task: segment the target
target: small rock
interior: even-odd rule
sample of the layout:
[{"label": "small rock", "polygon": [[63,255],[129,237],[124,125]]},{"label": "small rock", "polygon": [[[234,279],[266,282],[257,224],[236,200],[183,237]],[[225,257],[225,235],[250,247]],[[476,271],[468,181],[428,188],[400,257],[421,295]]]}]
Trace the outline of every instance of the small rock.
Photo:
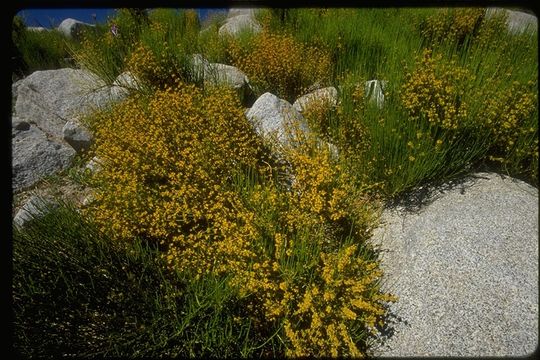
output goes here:
[{"label": "small rock", "polygon": [[37,195],[33,195],[30,199],[28,199],[18,211],[13,219],[13,224],[20,228],[24,227],[30,220],[40,217],[46,214],[51,207],[56,207],[57,205],[49,199]]},{"label": "small rock", "polygon": [[293,106],[298,112],[302,112],[314,104],[316,104],[324,101],[333,106],[337,106],[337,92],[336,88],[332,87],[328,87],[319,89],[302,96],[296,100],[293,104]]},{"label": "small rock", "polygon": [[95,198],[93,194],[88,194],[83,200],[81,204],[81,205],[83,208],[88,207],[94,200],[95,202]]},{"label": "small rock", "polygon": [[370,80],[365,82],[365,96],[371,101],[375,102],[379,108],[382,108],[384,101],[384,89],[388,81],[382,80],[383,81],[375,80]]},{"label": "small rock", "polygon": [[102,166],[102,161],[96,156],[95,156],[86,164],[85,169],[89,170],[91,173],[95,173],[101,170]]},{"label": "small rock", "polygon": [[96,27],[92,24],[86,23],[70,18],[66,18],[68,19],[63,20],[58,27],[58,30],[68,38],[73,39],[80,39],[81,32],[85,29]]},{"label": "small rock", "polygon": [[64,126],[62,130],[63,134],[63,139],[74,148],[76,152],[79,153],[86,151],[90,148],[93,138],[91,133],[82,125],[77,122],[73,121],[68,121]]},{"label": "small rock", "polygon": [[241,71],[237,68],[233,66],[223,64],[215,63],[209,63],[208,66],[208,71],[205,75],[205,80],[214,85],[221,84],[225,84],[230,86],[235,89],[239,89],[247,85],[248,81],[247,76]]}]

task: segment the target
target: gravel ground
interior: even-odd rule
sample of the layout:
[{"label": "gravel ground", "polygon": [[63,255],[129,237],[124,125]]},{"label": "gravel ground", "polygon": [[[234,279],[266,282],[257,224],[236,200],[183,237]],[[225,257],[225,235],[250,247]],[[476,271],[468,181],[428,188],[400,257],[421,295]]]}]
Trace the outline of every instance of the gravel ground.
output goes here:
[{"label": "gravel ground", "polygon": [[538,346],[538,190],[523,182],[491,173],[478,173],[454,187],[434,192],[429,198],[431,202],[414,212],[407,211],[414,203],[385,210],[382,217],[384,223],[376,231],[373,238],[383,248],[382,263],[386,279],[385,288],[399,297],[399,301],[390,307],[396,322],[383,343],[375,347],[375,356],[520,356],[532,353]]}]

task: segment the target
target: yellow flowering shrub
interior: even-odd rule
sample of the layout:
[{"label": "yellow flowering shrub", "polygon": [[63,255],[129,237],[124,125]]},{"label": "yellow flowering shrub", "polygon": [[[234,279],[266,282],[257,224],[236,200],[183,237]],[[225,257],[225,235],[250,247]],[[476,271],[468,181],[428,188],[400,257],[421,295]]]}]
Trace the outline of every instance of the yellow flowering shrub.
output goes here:
[{"label": "yellow flowering shrub", "polygon": [[440,10],[420,23],[419,26],[420,32],[423,37],[435,43],[445,40],[455,41],[459,43],[463,42],[467,36],[472,36],[476,35],[485,15],[485,9],[481,8],[454,8],[450,9],[446,8]]},{"label": "yellow flowering shrub", "polygon": [[161,54],[157,54],[147,46],[139,42],[135,48],[133,49],[127,62],[127,67],[143,84],[153,86],[160,86],[163,84],[171,84],[172,80],[172,77],[178,75],[177,64],[174,58],[168,50],[168,45],[164,43],[165,51]]},{"label": "yellow flowering shrub", "polygon": [[[103,169],[95,174],[93,181],[97,185],[94,204],[87,211],[101,227],[119,241],[125,241],[136,236],[143,237],[158,244],[169,268],[198,276],[211,275],[226,276],[251,322],[253,331],[264,340],[279,335],[281,351],[287,355],[344,356],[364,355],[366,338],[387,315],[383,304],[396,299],[381,291],[378,284],[382,274],[368,240],[377,219],[379,204],[354,186],[349,174],[332,155],[330,149],[311,136],[298,137],[299,141],[281,150],[293,181],[287,185],[272,177],[280,170],[265,150],[269,146],[257,137],[245,117],[238,99],[230,90],[215,88],[203,94],[196,86],[179,83],[155,92],[153,96],[134,95],[108,112],[97,115],[92,126],[96,135],[95,155],[102,159]],[[255,172],[257,180],[241,180],[248,168]],[[263,354],[272,354],[272,344],[266,341],[261,350]]]},{"label": "yellow flowering shrub", "polygon": [[463,101],[463,97],[471,86],[474,76],[465,68],[458,65],[455,60],[443,61],[442,54],[433,55],[431,50],[425,49],[414,71],[408,74],[402,88],[401,99],[404,107],[408,112],[410,117],[414,120],[421,118],[425,119],[432,125],[448,130],[456,130],[464,125],[468,117],[467,104]]},{"label": "yellow flowering shrub", "polygon": [[[259,234],[259,241],[263,242],[250,273],[236,279],[238,288],[252,300],[251,314],[257,314],[259,323],[280,323],[287,356],[355,356],[366,355],[362,342],[370,331],[375,333],[376,322],[381,321],[386,313],[382,304],[397,299],[380,291],[377,284],[382,274],[376,262],[365,257],[360,250],[369,248],[366,242],[376,221],[377,207],[375,199],[369,199],[353,186],[348,174],[332,157],[329,149],[319,144],[314,137],[307,137],[301,142],[284,150],[284,155],[291,166],[293,181],[290,188],[284,189],[272,184],[256,185],[247,197],[248,207],[254,211],[253,223]],[[346,238],[357,243],[347,245]]]},{"label": "yellow flowering shrub", "polygon": [[482,125],[488,129],[494,144],[492,151],[491,159],[504,163],[510,163],[509,155],[515,150],[520,151],[519,158],[528,158],[538,162],[538,140],[536,140],[535,146],[516,148],[517,143],[522,139],[529,137],[533,137],[537,138],[538,131],[537,120],[533,118],[533,114],[537,114],[538,104],[538,100],[537,79],[526,84],[515,81],[506,89],[496,91],[488,96],[485,108],[479,119]]},{"label": "yellow flowering shrub", "polygon": [[321,252],[320,256],[321,260],[316,269],[316,280],[304,290],[296,289],[297,296],[284,323],[285,333],[291,344],[287,351],[287,355],[292,357],[313,355],[325,357],[350,356],[357,357],[366,355],[355,341],[354,331],[359,329],[376,334],[376,323],[386,312],[382,304],[397,299],[393,296],[379,292],[376,283],[382,274],[376,263],[362,260],[356,253],[358,250],[357,245],[349,245],[341,248],[338,252],[332,253]]},{"label": "yellow flowering shrub", "polygon": [[104,229],[110,231],[118,238],[141,236],[158,241],[165,250],[164,255],[171,267],[194,270],[197,274],[212,271],[219,273],[243,263],[251,255],[249,240],[252,235],[250,214],[243,213],[239,197],[226,187],[235,166],[256,166],[261,156],[261,144],[246,119],[236,96],[227,89],[215,89],[204,95],[195,86],[178,84],[175,88],[167,88],[148,98],[136,97],[128,99],[109,113],[102,114],[94,123],[96,138],[95,155],[102,159],[105,165],[102,171],[98,172],[95,179],[100,185],[96,194],[96,206],[91,209],[91,214]]},{"label": "yellow flowering shrub", "polygon": [[243,47],[237,42],[231,40],[229,51],[233,64],[245,73],[254,87],[261,93],[268,91],[289,101],[293,101],[311,85],[317,82],[324,83],[328,81],[331,74],[332,65],[330,55],[321,49],[307,46],[295,40],[292,36],[283,34],[272,34],[264,31],[252,39],[247,46]]}]

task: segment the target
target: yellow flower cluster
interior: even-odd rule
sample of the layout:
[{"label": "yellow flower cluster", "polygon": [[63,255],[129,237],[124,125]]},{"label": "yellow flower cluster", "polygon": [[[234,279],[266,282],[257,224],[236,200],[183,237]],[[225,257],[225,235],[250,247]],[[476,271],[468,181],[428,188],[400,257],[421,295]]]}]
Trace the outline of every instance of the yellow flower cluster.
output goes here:
[{"label": "yellow flower cluster", "polygon": [[293,101],[299,96],[303,94],[307,87],[317,82],[322,83],[327,82],[331,73],[332,66],[330,54],[318,48],[307,46],[297,41],[290,35],[271,34],[267,32],[263,32],[253,38],[249,45],[244,48],[237,42],[231,41],[229,49],[233,64],[247,74],[251,82],[261,93],[269,91],[282,98]]},{"label": "yellow flower cluster", "polygon": [[456,41],[460,43],[464,41],[467,36],[475,36],[484,18],[485,13],[485,9],[481,8],[454,8],[452,9],[442,9],[438,11],[433,15],[429,17],[419,25],[422,36],[434,42],[439,42],[445,40]]},{"label": "yellow flower cluster", "polygon": [[[513,149],[519,138],[536,135],[538,130],[537,126],[525,126],[530,122],[530,118],[538,107],[537,79],[526,84],[522,84],[516,81],[509,87],[505,90],[499,90],[489,96],[485,108],[481,115],[480,121],[484,127],[488,128],[494,139],[496,149],[494,149],[496,154],[491,158],[503,162],[509,161],[503,155],[510,153]],[[527,154],[520,154],[523,156],[538,159],[538,147],[532,147],[528,149],[522,149]]]},{"label": "yellow flower cluster", "polygon": [[165,84],[171,84],[174,77],[178,74],[177,67],[177,63],[168,48],[167,42],[163,43],[164,50],[158,54],[140,41],[130,54],[130,56],[127,61],[127,68],[144,84],[154,87],[159,87]]},{"label": "yellow flower cluster", "polygon": [[327,356],[362,355],[364,350],[358,337],[352,334],[352,329],[374,330],[375,322],[385,314],[381,304],[396,299],[379,291],[375,283],[382,275],[374,262],[367,261],[359,254],[358,245],[344,246],[343,239],[346,233],[363,246],[371,231],[376,219],[375,205],[355,189],[346,172],[334,162],[328,148],[322,146],[312,137],[308,137],[295,146],[285,149],[284,155],[291,166],[294,180],[290,189],[285,190],[270,184],[256,186],[248,199],[249,206],[255,214],[253,223],[267,243],[260,248],[250,274],[237,279],[237,284],[245,296],[251,296],[254,308],[262,309],[262,322],[280,322],[283,327],[288,356]]},{"label": "yellow flower cluster", "polygon": [[376,320],[386,313],[382,303],[398,300],[392,295],[378,293],[377,280],[382,274],[375,263],[362,260],[357,255],[357,245],[350,245],[342,248],[337,253],[320,253],[321,260],[317,268],[317,279],[306,290],[299,292],[299,301],[291,307],[291,311],[284,323],[285,333],[292,346],[287,350],[287,355],[291,357],[316,355],[324,357],[351,356],[357,357],[366,355],[353,340],[352,331],[359,328],[359,323],[366,327],[363,329],[376,334]]},{"label": "yellow flower cluster", "polygon": [[408,112],[411,118],[415,120],[421,118],[426,119],[431,124],[447,130],[456,130],[467,120],[467,105],[463,100],[463,96],[475,77],[465,68],[459,66],[455,60],[444,62],[441,54],[433,56],[431,49],[425,49],[417,64],[415,71],[409,73],[402,88],[401,97],[403,105]]},{"label": "yellow flower cluster", "polygon": [[251,256],[249,240],[252,236],[251,214],[242,212],[242,205],[238,195],[228,189],[228,181],[235,166],[255,166],[262,146],[245,117],[236,95],[225,89],[210,89],[205,96],[195,86],[179,84],[175,87],[167,88],[148,98],[141,96],[131,98],[120,104],[112,112],[102,114],[95,122],[96,145],[95,153],[105,164],[103,170],[97,173],[95,179],[100,186],[96,196],[96,206],[90,209],[93,216],[102,226],[120,238],[141,236],[158,241],[165,250],[165,256],[171,267],[191,270],[200,273],[229,271],[243,264]]}]

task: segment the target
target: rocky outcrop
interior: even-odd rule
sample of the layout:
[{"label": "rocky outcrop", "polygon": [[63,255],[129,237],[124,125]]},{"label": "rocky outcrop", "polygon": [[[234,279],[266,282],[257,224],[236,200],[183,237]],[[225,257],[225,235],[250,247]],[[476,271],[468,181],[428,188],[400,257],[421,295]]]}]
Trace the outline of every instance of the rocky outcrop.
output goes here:
[{"label": "rocky outcrop", "polygon": [[134,85],[129,75],[124,74],[119,77],[118,82],[110,88],[95,75],[86,70],[66,69],[38,71],[12,85],[12,90],[15,101],[12,122],[13,188],[15,192],[28,188],[43,178],[54,174],[65,169],[71,165],[75,153],[87,151],[92,141],[92,134],[77,121],[79,117],[92,111],[106,107],[113,101],[118,101],[127,94],[115,96],[111,92],[115,87],[126,86],[121,89]]},{"label": "rocky outcrop", "polygon": [[65,169],[70,166],[76,153],[73,148],[64,143],[50,139],[46,134],[38,128],[25,122],[15,121],[12,130],[12,187],[15,192],[30,187],[43,178],[54,174]]},{"label": "rocky outcrop", "polygon": [[456,184],[450,184],[434,189],[423,206],[413,207],[419,197],[411,195],[397,207],[385,209],[382,215],[382,225],[374,232],[373,241],[382,247],[382,265],[386,280],[385,288],[399,297],[399,301],[389,307],[394,317],[400,320],[393,327],[394,334],[377,347],[376,356],[402,357],[483,356],[524,356],[536,350],[538,339],[538,190],[524,182],[492,173],[478,173]]},{"label": "rocky outcrop", "polygon": [[57,29],[60,32],[68,38],[73,39],[80,39],[82,31],[90,28],[95,27],[95,25],[82,22],[71,18],[67,18],[61,22]]}]

